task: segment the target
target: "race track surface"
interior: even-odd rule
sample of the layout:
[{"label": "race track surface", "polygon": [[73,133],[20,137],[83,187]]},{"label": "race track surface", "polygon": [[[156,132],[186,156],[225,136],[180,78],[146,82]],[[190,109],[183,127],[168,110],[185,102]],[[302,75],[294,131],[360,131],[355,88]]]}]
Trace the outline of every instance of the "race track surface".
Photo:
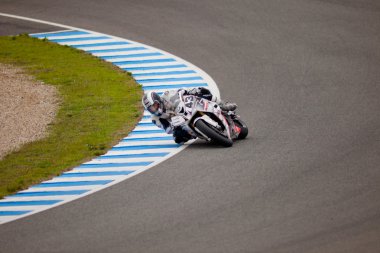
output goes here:
[{"label": "race track surface", "polygon": [[[378,1],[328,0],[193,1],[116,0],[98,1],[1,0],[0,8],[2,12],[50,21],[97,31],[148,44],[176,55],[198,66],[209,74],[217,83],[224,99],[239,103],[239,112],[250,128],[251,133],[246,140],[235,143],[234,147],[228,149],[212,146],[199,142],[154,168],[105,190],[59,207],[0,226],[0,252],[251,252],[380,252],[380,242],[380,5]],[[0,34],[57,30],[52,27],[0,18]]]}]

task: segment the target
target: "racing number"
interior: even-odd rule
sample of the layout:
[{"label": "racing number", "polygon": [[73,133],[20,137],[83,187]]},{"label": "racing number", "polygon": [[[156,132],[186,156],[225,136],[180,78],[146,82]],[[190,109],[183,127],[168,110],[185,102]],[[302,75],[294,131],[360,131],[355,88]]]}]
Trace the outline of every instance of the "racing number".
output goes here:
[{"label": "racing number", "polygon": [[184,98],[184,102],[186,106],[191,108],[192,107],[194,98],[191,96],[187,96]]}]

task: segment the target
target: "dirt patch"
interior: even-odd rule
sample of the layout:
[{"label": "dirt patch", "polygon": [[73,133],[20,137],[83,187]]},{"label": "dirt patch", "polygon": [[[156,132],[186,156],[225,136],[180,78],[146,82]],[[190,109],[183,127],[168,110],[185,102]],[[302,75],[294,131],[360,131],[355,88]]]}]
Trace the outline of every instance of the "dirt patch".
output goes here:
[{"label": "dirt patch", "polygon": [[59,105],[58,92],[54,86],[47,85],[35,80],[32,76],[26,75],[22,69],[13,66],[0,63],[0,159],[4,158],[5,155],[20,148],[23,144],[38,140],[46,136],[48,124],[54,120]]}]

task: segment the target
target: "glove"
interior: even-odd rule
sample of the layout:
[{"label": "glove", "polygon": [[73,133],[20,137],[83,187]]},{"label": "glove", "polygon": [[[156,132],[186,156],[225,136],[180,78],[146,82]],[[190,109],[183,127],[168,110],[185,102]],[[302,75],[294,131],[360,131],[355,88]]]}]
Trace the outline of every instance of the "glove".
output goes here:
[{"label": "glove", "polygon": [[178,114],[176,115],[184,113],[185,110],[184,109],[185,106],[183,102],[181,102],[183,101],[179,102],[175,109],[175,113]]},{"label": "glove", "polygon": [[234,103],[226,102],[221,102],[219,105],[222,110],[225,111],[235,111],[237,107],[238,106]]},{"label": "glove", "polygon": [[188,93],[186,90],[181,88],[182,89],[180,89],[177,91],[180,96],[187,95]]}]

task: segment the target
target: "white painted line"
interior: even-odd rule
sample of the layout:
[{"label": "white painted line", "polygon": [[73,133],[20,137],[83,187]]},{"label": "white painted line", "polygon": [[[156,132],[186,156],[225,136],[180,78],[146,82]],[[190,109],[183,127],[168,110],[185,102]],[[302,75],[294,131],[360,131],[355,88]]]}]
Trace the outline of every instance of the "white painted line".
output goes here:
[{"label": "white painted line", "polygon": [[[30,210],[40,207],[46,207],[46,205],[30,205],[26,206],[4,206],[0,207],[0,211],[11,211],[16,210],[21,211],[26,210]],[[6,201],[10,201],[12,200],[8,200]],[[15,201],[17,200],[13,200],[11,201]],[[54,199],[57,200],[57,198]]]},{"label": "white painted line", "polygon": [[129,137],[123,138],[127,140],[133,138],[144,138],[161,137],[166,137],[171,136],[171,135],[164,133],[166,132],[158,133],[153,133],[149,134],[151,133],[137,134],[132,134],[135,132],[131,132],[131,134],[127,136]]},{"label": "white painted line", "polygon": [[[65,182],[70,182],[87,181],[106,180],[114,180],[121,179],[126,176],[122,176],[118,175],[120,176],[102,176],[84,177],[75,177],[77,178],[72,177],[68,177],[62,178],[64,177],[58,177],[58,178],[51,181],[48,181],[52,183]],[[56,197],[59,198],[59,196]]]},{"label": "white painted line", "polygon": [[158,160],[156,159],[160,157],[146,157],[142,158],[117,158],[99,159],[94,159],[94,162],[98,163],[96,164],[116,163],[120,163],[120,162],[125,160],[126,159],[131,162],[149,162],[154,160]]},{"label": "white painted line", "polygon": [[117,62],[118,67],[123,68],[132,68],[145,67],[149,67],[166,66],[171,66],[175,64],[175,62],[159,62],[155,63],[145,63],[127,64],[118,64]]},{"label": "white painted line", "polygon": [[[161,80],[159,79],[176,78],[181,78],[194,77],[198,77],[200,76],[195,74],[197,73],[190,73],[186,74],[180,74],[182,75],[174,74],[157,75],[141,76],[135,77],[135,79],[137,82],[149,80],[154,79]],[[200,81],[202,80],[198,80],[196,81]]]},{"label": "white painted line", "polygon": [[171,144],[175,144],[174,140],[165,140],[161,141],[148,142],[136,141],[129,141],[121,142],[118,144],[113,147],[125,147],[139,145],[160,145]]},{"label": "white painted line", "polygon": [[45,38],[49,40],[66,39],[75,39],[86,38],[98,36],[102,36],[98,34],[80,34],[78,35],[61,36],[46,36]]},{"label": "white painted line", "polygon": [[[93,53],[94,56],[103,57],[117,56],[124,55],[142,54],[153,53],[157,52],[156,51],[151,49],[145,49],[143,50],[139,49],[137,50],[133,50],[114,52],[109,52],[97,53]],[[132,44],[128,46],[130,47],[125,47],[130,49],[132,48],[136,48],[136,45]]]},{"label": "white painted line", "polygon": [[[115,45],[99,46],[83,47],[77,46],[78,49],[81,49],[85,51],[102,50],[120,49],[125,49],[127,50],[131,48],[135,48],[138,47],[137,45],[127,44],[123,45]],[[141,50],[137,50],[140,52],[144,51],[143,49]]]},{"label": "white painted line", "polygon": [[109,151],[109,154],[115,155],[132,154],[141,153],[139,154],[148,153],[161,153],[166,152],[171,153],[177,150],[179,148],[163,148],[159,149],[153,149],[135,150],[113,150]]},{"label": "white painted line", "polygon": [[153,121],[149,118],[144,118],[139,122],[144,123],[150,123]]},{"label": "white painted line", "polygon": [[117,42],[117,40],[110,38],[107,39],[91,40],[80,41],[66,42],[57,42],[58,44],[72,46],[78,46],[82,45],[83,48],[83,45],[93,44],[104,43]]},{"label": "white painted line", "polygon": [[79,186],[61,187],[57,187],[53,186],[49,187],[34,187],[27,189],[29,190],[21,191],[22,192],[34,192],[39,191],[37,192],[46,191],[66,191],[83,190],[90,191],[98,189],[100,187],[97,185],[87,185],[85,186]]},{"label": "white painted line", "polygon": [[[66,173],[59,177],[58,177],[46,182],[54,182],[57,180],[68,180],[74,177],[65,177],[65,175],[73,175],[73,173],[81,173],[100,172],[108,172],[113,171],[117,172],[134,171],[138,170],[147,166],[128,166],[108,167],[107,168],[106,163],[103,163],[105,167],[98,166],[100,167],[94,168],[76,168]],[[92,176],[95,178],[94,180],[99,177],[100,179],[100,176]],[[109,177],[115,177],[111,175],[110,175]],[[84,181],[82,180],[76,180],[79,181]],[[156,160],[157,159],[153,160],[156,161]],[[120,175],[123,176],[125,175]],[[73,181],[75,180],[70,180]]]},{"label": "white painted line", "polygon": [[138,126],[132,131],[137,131],[146,130],[144,131],[153,130],[162,130],[160,129],[156,126]]},{"label": "white painted line", "polygon": [[149,70],[134,70],[128,71],[134,74],[144,74],[148,75],[152,73],[159,73],[173,71],[186,71],[191,70],[191,68],[185,67],[181,68],[177,68],[165,69]]},{"label": "white painted line", "polygon": [[[72,195],[61,195],[59,196],[44,196],[24,197],[20,197],[10,196],[5,199],[8,201],[30,201],[47,200],[58,200],[56,199],[64,200],[68,200],[72,198]],[[15,209],[15,207],[11,207],[13,208],[9,208],[10,210]],[[30,210],[30,205],[29,207],[25,210]],[[18,210],[18,207],[17,208]]]},{"label": "white painted line", "polygon": [[202,80],[190,80],[186,81],[164,81],[160,82],[144,83],[142,84],[144,87],[164,85],[178,85],[187,84],[191,84],[206,83]]},{"label": "white painted line", "polygon": [[[158,56],[141,57],[130,57],[120,58],[104,59],[104,60],[112,63],[119,64],[123,62],[130,61],[141,61],[148,60],[145,58],[149,58],[149,60],[153,60],[168,59],[168,57],[164,55],[156,55]],[[133,52],[136,53],[138,52]]]}]

